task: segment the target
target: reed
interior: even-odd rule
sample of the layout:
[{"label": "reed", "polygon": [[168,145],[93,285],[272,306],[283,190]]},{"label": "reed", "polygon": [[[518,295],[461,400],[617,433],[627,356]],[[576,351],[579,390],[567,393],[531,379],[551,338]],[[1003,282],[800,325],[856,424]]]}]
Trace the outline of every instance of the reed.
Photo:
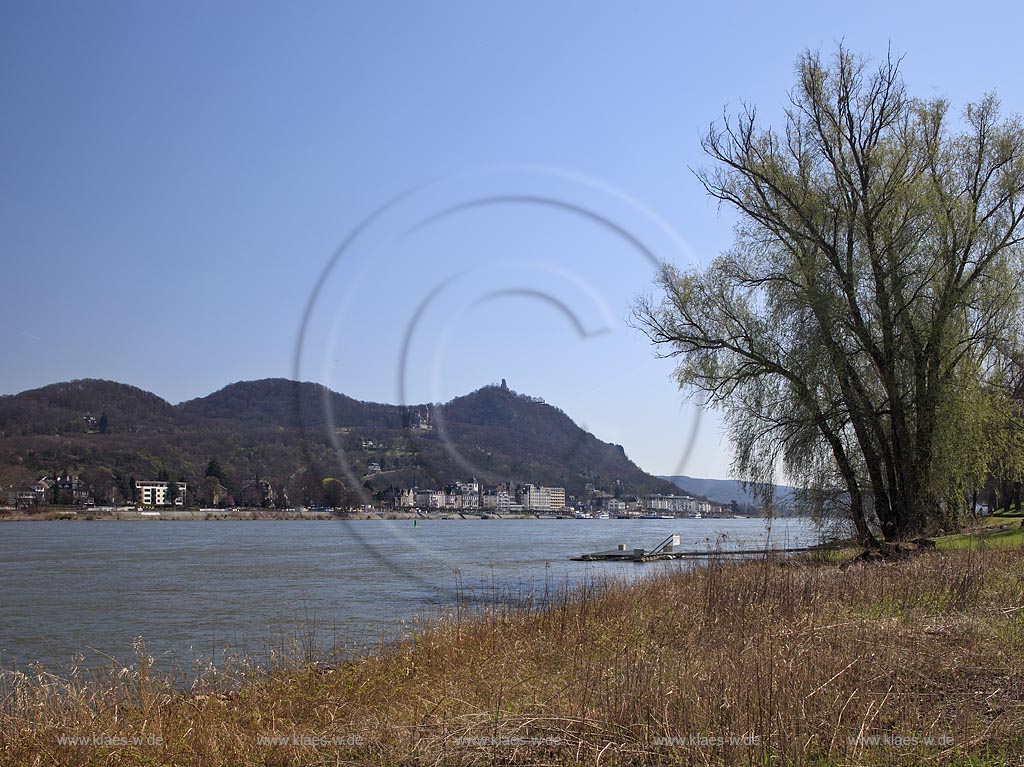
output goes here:
[{"label": "reed", "polygon": [[376,643],[342,660],[322,662],[314,628],[258,662],[241,656],[221,667],[204,667],[183,689],[181,677],[160,674],[141,645],[131,666],[55,677],[41,670],[0,671],[0,765],[253,765],[418,764],[794,765],[1015,764],[1024,747],[1024,565],[1019,547],[921,553],[905,561],[840,567],[833,562],[765,559],[739,564],[713,560],[705,567],[668,573],[638,583],[590,582],[574,590],[546,587],[544,594],[460,601],[446,613],[408,626],[402,640]]}]

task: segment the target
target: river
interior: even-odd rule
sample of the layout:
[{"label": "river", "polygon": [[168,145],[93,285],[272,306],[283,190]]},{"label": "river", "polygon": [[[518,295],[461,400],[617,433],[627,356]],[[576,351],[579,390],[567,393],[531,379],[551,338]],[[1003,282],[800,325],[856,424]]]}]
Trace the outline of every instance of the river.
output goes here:
[{"label": "river", "polygon": [[631,578],[693,563],[585,563],[568,561],[580,553],[612,549],[619,543],[651,549],[668,535],[679,532],[683,548],[705,550],[771,545],[784,549],[818,542],[818,529],[807,520],[775,520],[770,531],[762,520],[544,520],[388,521],[100,522],[12,522],[0,524],[0,668],[23,668],[34,662],[59,672],[73,662],[86,666],[131,659],[136,638],[143,637],[147,651],[165,665],[183,669],[203,660],[216,662],[226,653],[259,653],[314,624],[334,643],[356,645],[399,632],[403,623],[459,602],[493,598],[495,591],[521,596],[601,576]]}]

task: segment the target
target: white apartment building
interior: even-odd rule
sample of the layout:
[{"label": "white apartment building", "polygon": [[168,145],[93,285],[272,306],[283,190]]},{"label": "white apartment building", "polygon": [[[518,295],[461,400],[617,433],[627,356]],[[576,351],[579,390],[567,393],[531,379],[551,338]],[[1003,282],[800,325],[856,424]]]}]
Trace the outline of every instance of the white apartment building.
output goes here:
[{"label": "white apartment building", "polygon": [[667,512],[672,513],[692,513],[698,510],[698,501],[692,497],[687,496],[665,495],[656,494],[645,496],[644,503],[645,508],[651,511]]},{"label": "white apartment building", "polygon": [[520,487],[520,501],[524,509],[528,511],[545,511],[550,512],[561,511],[565,510],[565,490],[561,487],[546,487],[527,484]]},{"label": "white apartment building", "polygon": [[[168,506],[168,491],[170,482],[164,481],[136,481],[135,486],[138,501],[144,505],[157,506]],[[178,493],[174,501],[174,505],[183,507],[187,486],[185,482],[177,483]]]}]

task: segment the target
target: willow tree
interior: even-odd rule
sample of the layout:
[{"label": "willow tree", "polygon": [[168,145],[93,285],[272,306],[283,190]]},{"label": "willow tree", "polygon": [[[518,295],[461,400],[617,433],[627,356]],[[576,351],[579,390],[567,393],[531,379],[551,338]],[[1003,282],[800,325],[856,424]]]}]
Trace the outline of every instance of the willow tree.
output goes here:
[{"label": "willow tree", "polygon": [[1010,412],[989,373],[1012,362],[1020,320],[1021,222],[1024,217],[1024,132],[1018,119],[1002,117],[994,96],[967,107],[957,121],[943,99],[911,99],[892,57],[875,67],[841,48],[830,62],[811,52],[801,56],[782,131],[760,126],[752,107],[711,127],[702,143],[713,164],[696,172],[710,196],[738,213],[733,247],[704,268],[663,267],[657,280],[662,295],[640,299],[634,312],[638,324],[666,356],[678,357],[678,383],[721,410],[735,450],[735,469],[746,481],[769,482],[779,467],[823,498],[841,499],[863,542],[905,537],[951,523],[964,507],[964,494],[986,470],[986,434],[993,419]]}]

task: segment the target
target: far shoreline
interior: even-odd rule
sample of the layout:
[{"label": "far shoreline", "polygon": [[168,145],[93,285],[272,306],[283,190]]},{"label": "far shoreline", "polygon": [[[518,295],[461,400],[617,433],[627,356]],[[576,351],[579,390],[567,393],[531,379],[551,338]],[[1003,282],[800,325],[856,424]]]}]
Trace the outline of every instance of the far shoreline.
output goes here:
[{"label": "far shoreline", "polygon": [[[600,522],[628,520],[643,520],[643,517],[621,517],[608,520],[576,520],[570,515],[534,514],[463,513],[456,511],[420,512],[386,511],[361,511],[343,512],[303,509],[232,508],[228,509],[155,509],[143,508],[89,509],[54,507],[44,507],[31,510],[0,509],[0,522],[55,521],[173,522],[178,521],[409,521],[524,520],[563,520]],[[760,516],[706,517],[702,519],[761,519]],[[679,521],[701,521],[678,516]]]}]

